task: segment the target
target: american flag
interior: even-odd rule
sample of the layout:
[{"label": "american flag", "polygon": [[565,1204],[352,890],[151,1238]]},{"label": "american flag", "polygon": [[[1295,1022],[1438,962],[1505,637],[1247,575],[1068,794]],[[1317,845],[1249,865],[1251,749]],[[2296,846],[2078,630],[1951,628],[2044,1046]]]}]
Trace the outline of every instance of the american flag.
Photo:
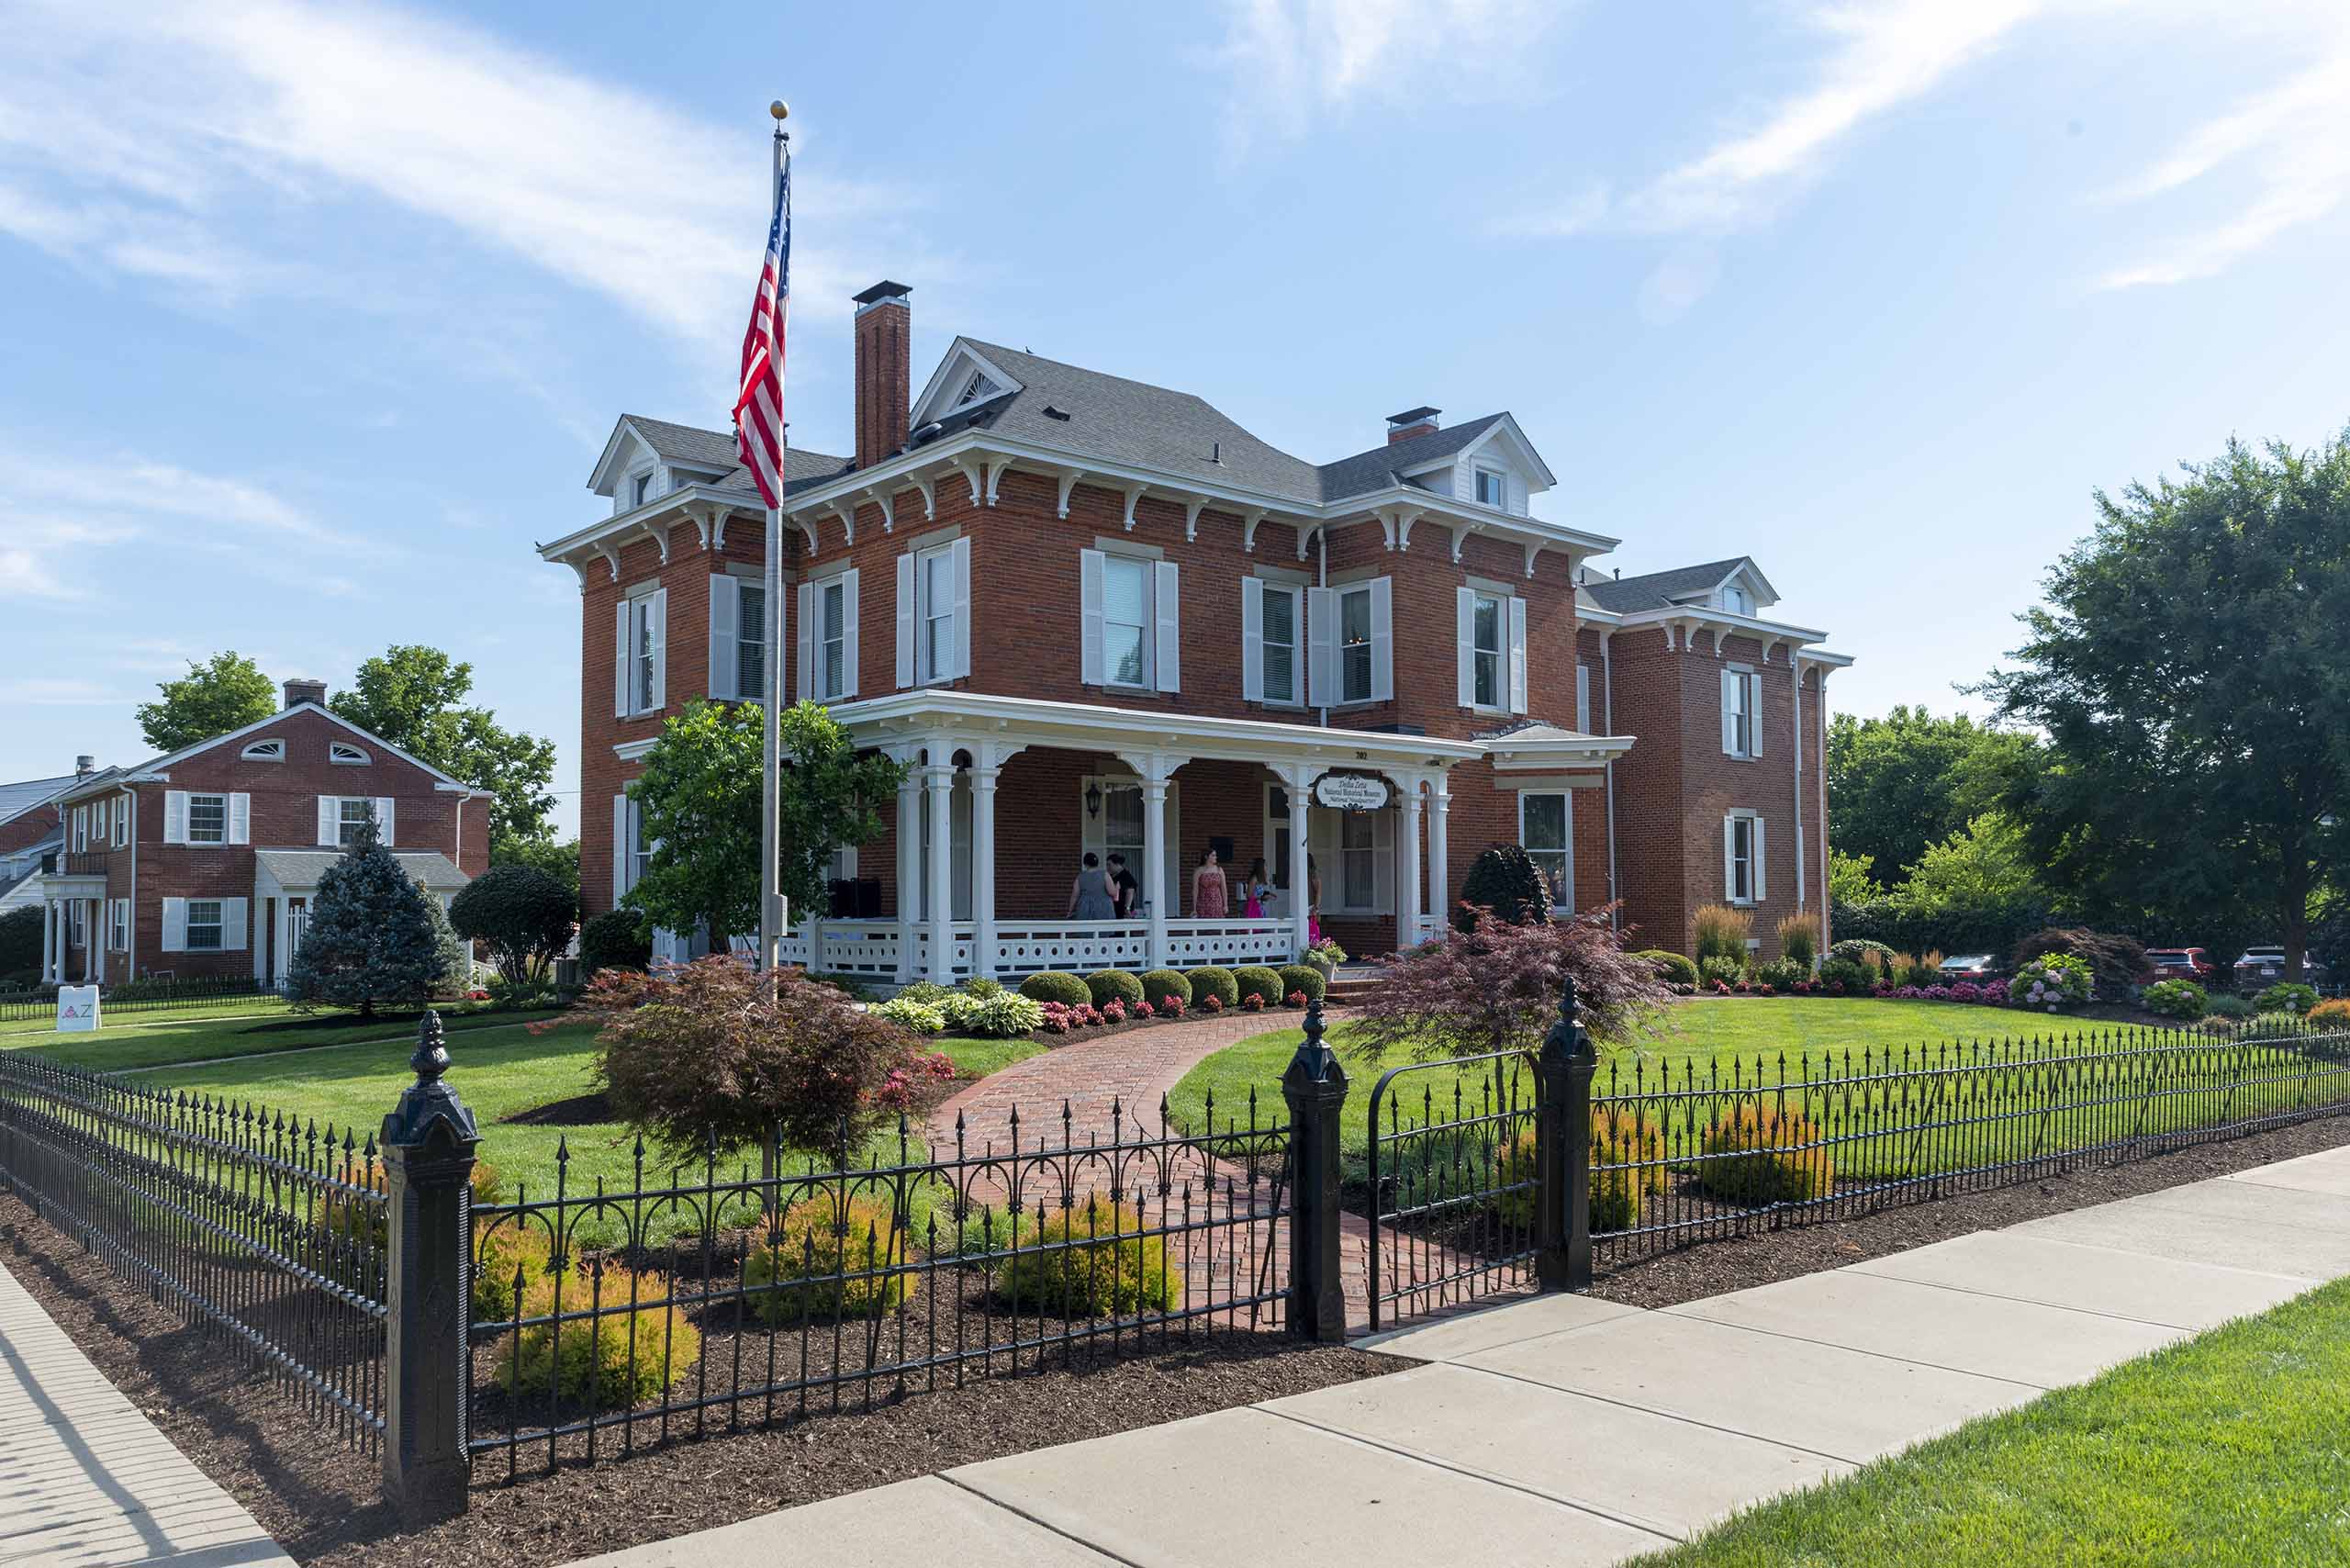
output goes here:
[{"label": "american flag", "polygon": [[783,496],[784,393],[790,230],[789,162],[787,151],[778,184],[776,206],[754,307],[743,345],[738,398],[733,409],[740,455],[770,509],[780,505]]}]

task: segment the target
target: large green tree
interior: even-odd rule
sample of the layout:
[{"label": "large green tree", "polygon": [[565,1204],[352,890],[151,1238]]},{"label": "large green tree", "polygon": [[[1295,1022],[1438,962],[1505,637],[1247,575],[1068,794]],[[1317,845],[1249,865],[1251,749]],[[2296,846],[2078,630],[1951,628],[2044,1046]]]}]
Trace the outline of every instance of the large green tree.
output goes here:
[{"label": "large green tree", "polygon": [[2098,492],[2097,528],[2053,567],[2045,582],[2046,605],[2025,613],[2026,641],[1985,685],[2007,715],[2036,724],[2048,735],[2049,767],[2010,778],[2005,795],[2050,875],[2088,906],[2127,915],[2198,910],[2212,920],[2248,904],[2265,915],[2298,970],[2322,879],[2344,868],[2350,778],[2350,431],[2313,453],[2232,442],[2216,460],[2114,497]]},{"label": "large green tree", "polygon": [[[649,925],[683,932],[706,922],[715,946],[732,935],[755,933],[758,925],[762,708],[754,702],[730,704],[696,700],[669,722],[643,758],[643,772],[630,791],[643,805],[646,838],[655,845],[644,873],[622,902]],[[893,803],[903,767],[876,754],[858,755],[845,732],[824,708],[805,700],[783,711],[781,887],[795,913],[823,908],[829,861],[835,848],[870,842],[882,832],[884,807]]]},{"label": "large green tree", "polygon": [[2004,812],[1992,810],[1973,818],[1963,831],[1927,847],[1908,879],[1893,892],[1894,904],[1908,913],[1930,916],[1950,913],[1988,915],[2045,906],[2030,846],[2020,825]]},{"label": "large green tree", "polygon": [[490,828],[492,862],[515,858],[516,845],[546,842],[552,834],[546,817],[555,802],[550,790],[554,766],[554,742],[498,726],[490,710],[464,704],[474,684],[472,666],[428,645],[397,644],[361,664],[351,686],[336,693],[328,703],[332,711],[469,785],[493,793]]},{"label": "large green tree", "polygon": [[1996,803],[2008,773],[2029,767],[2035,743],[2027,735],[1990,728],[1963,714],[1939,718],[1924,708],[1899,705],[1879,719],[1835,713],[1829,727],[1827,762],[1830,844],[1840,852],[1870,858],[1876,881],[1896,885],[1922,859],[1929,846],[1965,831],[1968,823]]},{"label": "large green tree", "polygon": [[186,678],[159,683],[160,700],[140,706],[135,712],[147,743],[161,752],[173,752],[268,718],[279,707],[277,688],[252,659],[226,649],[201,662],[191,660]]},{"label": "large green tree", "polygon": [[290,990],[297,1002],[357,1007],[362,1016],[371,1015],[378,1003],[421,1004],[437,991],[453,989],[466,980],[466,955],[436,899],[413,881],[383,843],[371,812],[359,836],[320,877],[289,972]]}]

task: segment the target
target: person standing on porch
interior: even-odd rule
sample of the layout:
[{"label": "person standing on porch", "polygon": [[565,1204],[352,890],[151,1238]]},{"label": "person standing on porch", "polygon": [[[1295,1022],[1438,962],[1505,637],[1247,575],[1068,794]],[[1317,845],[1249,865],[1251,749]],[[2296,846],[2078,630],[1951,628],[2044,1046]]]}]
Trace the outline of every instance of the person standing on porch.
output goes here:
[{"label": "person standing on porch", "polygon": [[1090,851],[1083,855],[1081,868],[1073,883],[1070,916],[1071,920],[1108,920],[1115,918],[1117,911],[1109,877],[1101,869],[1098,857]]},{"label": "person standing on porch", "polygon": [[1203,851],[1192,879],[1192,902],[1194,917],[1205,919],[1221,919],[1228,916],[1228,889],[1226,879],[1214,846]]},{"label": "person standing on porch", "polygon": [[1108,857],[1109,874],[1114,905],[1114,918],[1128,920],[1138,918],[1141,895],[1141,883],[1127,868],[1124,854],[1113,851]]},{"label": "person standing on porch", "polygon": [[1245,903],[1244,913],[1252,920],[1264,918],[1265,913],[1265,900],[1274,890],[1267,879],[1267,867],[1263,857],[1259,857],[1253,860],[1244,886]]}]

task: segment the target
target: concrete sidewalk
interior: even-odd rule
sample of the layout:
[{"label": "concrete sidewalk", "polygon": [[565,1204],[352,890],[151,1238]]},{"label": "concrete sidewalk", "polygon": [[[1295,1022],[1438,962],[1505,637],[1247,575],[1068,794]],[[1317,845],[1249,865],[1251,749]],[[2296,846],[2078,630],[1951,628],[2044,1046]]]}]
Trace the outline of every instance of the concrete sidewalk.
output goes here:
[{"label": "concrete sidewalk", "polygon": [[1862,1463],[2350,1272],[2350,1148],[1654,1312],[1575,1296],[1547,1296],[1363,1342],[1420,1364],[1399,1373],[1189,1420],[980,1463],[592,1560],[595,1564],[725,1568],[736,1563],[860,1563],[947,1551],[961,1568],[1116,1562],[1192,1568],[1333,1562],[1597,1564],[1670,1545],[1748,1504],[1846,1473]]},{"label": "concrete sidewalk", "polygon": [[7,1568],[124,1568],[132,1564],[164,1564],[173,1568],[292,1568],[291,1562],[241,1506],[189,1462],[108,1382],[10,1274],[0,1266],[0,1564]]}]

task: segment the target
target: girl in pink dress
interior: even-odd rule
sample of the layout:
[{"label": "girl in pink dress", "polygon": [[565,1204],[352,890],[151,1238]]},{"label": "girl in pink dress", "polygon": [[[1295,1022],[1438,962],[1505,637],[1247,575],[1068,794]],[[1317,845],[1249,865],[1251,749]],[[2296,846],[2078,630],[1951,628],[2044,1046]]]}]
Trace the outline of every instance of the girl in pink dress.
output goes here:
[{"label": "girl in pink dress", "polygon": [[1266,864],[1261,857],[1254,860],[1244,886],[1246,900],[1244,913],[1252,920],[1264,918],[1264,899],[1270,889],[1266,879]]},{"label": "girl in pink dress", "polygon": [[1216,852],[1211,847],[1203,852],[1192,880],[1192,898],[1194,917],[1205,919],[1223,919],[1228,915],[1228,892],[1226,879],[1217,859]]}]

